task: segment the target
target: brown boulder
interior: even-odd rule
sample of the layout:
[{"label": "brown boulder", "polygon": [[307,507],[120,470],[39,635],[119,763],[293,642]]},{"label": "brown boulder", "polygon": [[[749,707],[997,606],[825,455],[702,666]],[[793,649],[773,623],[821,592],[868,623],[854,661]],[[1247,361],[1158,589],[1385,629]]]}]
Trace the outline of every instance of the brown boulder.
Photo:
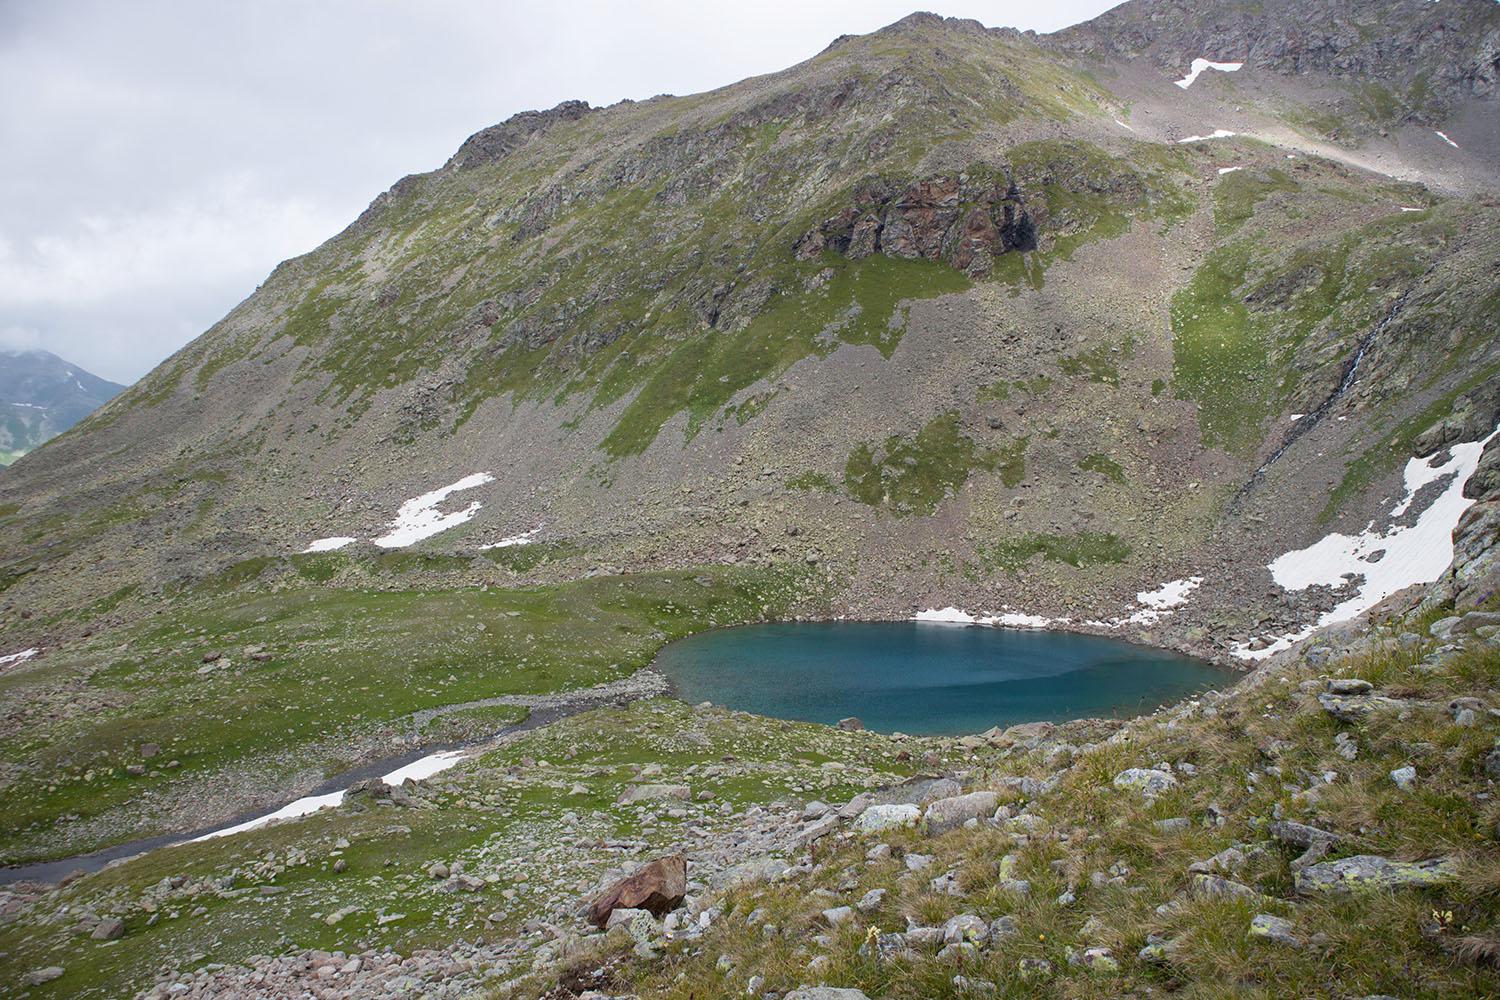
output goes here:
[{"label": "brown boulder", "polygon": [[635,874],[618,882],[590,904],[589,921],[596,926],[603,927],[615,908],[644,909],[659,917],[681,905],[686,892],[686,857],[682,854],[676,854],[654,861]]}]

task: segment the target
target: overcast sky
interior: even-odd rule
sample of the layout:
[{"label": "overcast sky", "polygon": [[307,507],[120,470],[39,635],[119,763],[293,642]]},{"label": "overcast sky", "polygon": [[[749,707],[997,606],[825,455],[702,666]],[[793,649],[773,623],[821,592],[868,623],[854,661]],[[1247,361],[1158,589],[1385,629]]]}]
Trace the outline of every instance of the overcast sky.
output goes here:
[{"label": "overcast sky", "polygon": [[[212,324],[254,288],[280,260],[310,250],[351,222],[375,196],[404,174],[438,168],[467,136],[516,112],[578,98],[599,106],[666,93],[691,94],[787,67],[817,53],[841,33],[867,33],[920,8],[921,0],[780,0],[727,4],[696,0],[546,2],[506,0],[0,0],[0,347],[43,347],[105,378],[131,383]],[[1112,5],[1108,0],[1058,0],[1039,12],[1035,3],[940,0],[936,12],[1045,32],[1091,17]]]}]

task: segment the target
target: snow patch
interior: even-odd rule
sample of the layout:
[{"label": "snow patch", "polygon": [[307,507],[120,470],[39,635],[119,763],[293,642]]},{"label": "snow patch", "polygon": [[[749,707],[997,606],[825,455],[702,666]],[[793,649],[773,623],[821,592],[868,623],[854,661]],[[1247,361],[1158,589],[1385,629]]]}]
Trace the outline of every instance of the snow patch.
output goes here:
[{"label": "snow patch", "polygon": [[1204,71],[1211,69],[1226,72],[1234,72],[1239,70],[1244,66],[1243,62],[1216,62],[1200,57],[1192,60],[1189,73],[1181,80],[1174,81],[1175,85],[1185,90],[1189,88]]},{"label": "snow patch", "polygon": [[542,525],[526,532],[504,538],[494,543],[480,546],[480,551],[530,544],[535,540],[535,536],[542,530]]},{"label": "snow patch", "polygon": [[1346,576],[1364,580],[1353,595],[1322,615],[1314,625],[1291,635],[1283,636],[1262,650],[1250,650],[1247,643],[1234,647],[1233,654],[1245,659],[1261,659],[1285,649],[1323,627],[1354,618],[1401,589],[1437,580],[1453,560],[1452,532],[1473,501],[1463,496],[1463,489],[1476,470],[1484,447],[1500,433],[1500,425],[1484,439],[1452,446],[1447,462],[1436,465],[1437,456],[1409,459],[1403,475],[1406,494],[1389,512],[1392,520],[1410,511],[1417,491],[1428,484],[1451,477],[1444,491],[1423,510],[1411,526],[1394,525],[1380,532],[1372,525],[1355,537],[1335,532],[1306,548],[1287,552],[1269,564],[1275,582],[1286,591],[1303,590],[1315,585],[1341,586],[1347,583]]},{"label": "snow patch", "polygon": [[1441,138],[1446,143],[1456,149],[1460,148],[1456,142],[1455,142],[1443,132],[1439,130],[1434,130],[1435,134]]},{"label": "snow patch", "polygon": [[434,753],[384,775],[382,779],[385,783],[394,787],[402,784],[407,780],[419,781],[452,767],[464,758],[464,750],[451,750]]},{"label": "snow patch", "polygon": [[357,539],[346,536],[335,536],[314,540],[303,550],[303,554],[337,550],[354,543]]},{"label": "snow patch", "polygon": [[1187,137],[1177,140],[1177,144],[1182,144],[1213,139],[1232,137],[1238,133],[1223,129],[1215,129],[1214,132],[1208,135],[1196,135]]},{"label": "snow patch", "polygon": [[[231,827],[205,834],[193,839],[194,843],[222,837],[259,828],[274,822],[308,815],[322,809],[340,806],[347,793],[347,789],[333,792],[300,798],[271,813]],[[428,755],[383,775],[380,779],[387,785],[398,787],[407,780],[419,781],[450,768],[464,758],[464,750],[446,750]]]},{"label": "snow patch", "polygon": [[23,662],[38,654],[40,650],[36,646],[11,654],[0,656],[0,667],[2,667]]},{"label": "snow patch", "polygon": [[1418,206],[1417,207],[1400,206],[1400,212],[1418,212],[1426,210]]},{"label": "snow patch", "polygon": [[974,625],[980,623],[979,619],[975,616],[951,606],[940,609],[928,609],[917,612],[914,616],[913,621],[934,624]]},{"label": "snow patch", "polygon": [[1192,592],[1200,587],[1204,580],[1200,575],[1187,578],[1175,580],[1164,583],[1155,591],[1141,592],[1136,595],[1137,603],[1159,611],[1177,607],[1187,603]]},{"label": "snow patch", "polygon": [[1296,422],[1304,418],[1307,414],[1299,413],[1289,414],[1289,422]]},{"label": "snow patch", "polygon": [[1066,618],[1052,619],[1041,616],[1012,612],[1006,607],[1000,615],[978,616],[954,607],[950,606],[940,609],[929,609],[917,612],[913,617],[914,621],[933,624],[1043,629],[1055,624],[1067,624],[1070,620]]},{"label": "snow patch", "polygon": [[396,518],[390,524],[391,531],[373,540],[375,545],[385,548],[405,547],[454,527],[471,519],[484,506],[477,501],[471,502],[465,509],[445,514],[438,512],[437,507],[452,494],[474,488],[494,481],[494,477],[486,472],[473,474],[445,487],[421,495],[403,503],[398,510]]},{"label": "snow patch", "polygon": [[1127,130],[1134,132],[1135,130],[1129,125],[1118,119],[1112,119],[1114,123]]},{"label": "snow patch", "polygon": [[1240,166],[1231,166],[1229,167],[1224,167],[1218,168],[1218,174],[1221,176],[1244,169]]}]

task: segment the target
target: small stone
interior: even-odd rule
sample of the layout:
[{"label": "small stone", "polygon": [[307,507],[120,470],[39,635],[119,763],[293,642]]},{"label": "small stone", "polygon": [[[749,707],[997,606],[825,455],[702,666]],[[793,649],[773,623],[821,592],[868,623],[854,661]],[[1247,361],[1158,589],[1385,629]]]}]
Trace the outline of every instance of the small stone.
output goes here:
[{"label": "small stone", "polygon": [[825,921],[832,927],[836,927],[850,919],[854,911],[851,906],[840,906],[823,910],[822,915]]},{"label": "small stone", "polygon": [[342,873],[347,870],[347,863],[345,859],[339,857],[336,861],[332,869],[334,873]]},{"label": "small stone", "polygon": [[961,914],[947,920],[943,926],[944,940],[947,944],[966,943],[978,945],[983,944],[990,939],[989,925],[982,919],[972,914]]},{"label": "small stone", "polygon": [[1153,826],[1160,833],[1168,834],[1182,832],[1190,828],[1190,821],[1184,817],[1175,817],[1156,821]]},{"label": "small stone", "polygon": [[[786,994],[783,1000],[869,1000],[868,996],[858,989],[838,988],[823,986],[815,986],[798,989]],[[827,955],[821,955],[815,957],[808,965],[808,972],[816,972],[824,970],[832,962]],[[819,969],[813,969],[819,959],[823,960]]]},{"label": "small stone", "polygon": [[863,731],[865,727],[861,720],[856,717],[846,717],[838,721],[836,728],[846,731]]},{"label": "small stone", "polygon": [[324,918],[325,924],[332,926],[337,924],[347,917],[357,912],[357,907],[353,906],[346,906],[335,911]]},{"label": "small stone", "polygon": [[1301,948],[1302,942],[1290,921],[1270,914],[1258,914],[1252,919],[1247,936],[1253,939],[1261,939],[1285,946]]},{"label": "small stone", "polygon": [[1054,971],[1051,963],[1045,959],[1029,958],[1023,958],[1018,961],[1017,966],[1022,979],[1031,980],[1050,977]]},{"label": "small stone", "polygon": [[140,755],[143,759],[148,759],[153,757],[160,753],[160,746],[154,743],[147,743],[141,745],[139,749]]},{"label": "small stone", "polygon": [[442,863],[436,863],[429,867],[427,873],[429,877],[434,880],[441,880],[449,877],[450,871],[447,865]]},{"label": "small stone", "polygon": [[806,804],[802,812],[801,817],[803,821],[812,821],[822,818],[829,810],[829,806],[825,803],[819,800],[812,800]]},{"label": "small stone", "polygon": [[1390,771],[1390,779],[1403,791],[1410,791],[1416,783],[1417,773],[1413,766],[1409,765]]},{"label": "small stone", "polygon": [[59,966],[50,966],[27,973],[26,978],[28,985],[39,986],[57,979],[64,975],[65,969]]},{"label": "small stone", "polygon": [[1268,897],[1250,887],[1234,881],[1216,876],[1203,874],[1198,874],[1193,876],[1189,889],[1189,895],[1196,899],[1221,898],[1244,899],[1254,903],[1268,901]]},{"label": "small stone", "polygon": [[1113,780],[1114,787],[1121,790],[1135,791],[1149,801],[1177,785],[1175,776],[1164,770],[1157,769],[1129,768],[1116,775]]},{"label": "small stone", "polygon": [[1373,689],[1373,684],[1366,680],[1358,678],[1336,678],[1328,681],[1327,690],[1331,693],[1337,695],[1360,695],[1370,693]]},{"label": "small stone", "polygon": [[1104,947],[1092,947],[1085,950],[1080,957],[1080,964],[1091,972],[1098,974],[1110,974],[1117,973],[1121,968],[1111,949]]},{"label": "small stone", "polygon": [[887,894],[885,889],[877,888],[869,891],[864,894],[856,905],[860,913],[869,914],[879,909],[883,903]]},{"label": "small stone", "polygon": [[1467,708],[1462,708],[1456,715],[1454,720],[1456,725],[1462,727],[1472,727],[1476,725],[1477,719],[1476,715],[1473,709]]}]

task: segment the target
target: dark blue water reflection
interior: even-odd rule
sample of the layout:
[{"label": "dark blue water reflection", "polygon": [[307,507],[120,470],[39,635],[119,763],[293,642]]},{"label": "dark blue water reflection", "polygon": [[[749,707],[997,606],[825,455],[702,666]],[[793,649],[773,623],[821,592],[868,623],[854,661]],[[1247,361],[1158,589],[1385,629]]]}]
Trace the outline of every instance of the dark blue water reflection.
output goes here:
[{"label": "dark blue water reflection", "polygon": [[1192,658],[1108,639],[1062,633],[907,623],[787,623],[749,626],[697,634],[664,647],[654,665],[673,681],[681,698],[691,703],[707,701],[762,715],[831,724],[847,716],[858,716],[869,729],[927,735],[970,733],[1021,722],[1112,715],[1131,716],[1205,688],[1227,686],[1237,675]]}]

